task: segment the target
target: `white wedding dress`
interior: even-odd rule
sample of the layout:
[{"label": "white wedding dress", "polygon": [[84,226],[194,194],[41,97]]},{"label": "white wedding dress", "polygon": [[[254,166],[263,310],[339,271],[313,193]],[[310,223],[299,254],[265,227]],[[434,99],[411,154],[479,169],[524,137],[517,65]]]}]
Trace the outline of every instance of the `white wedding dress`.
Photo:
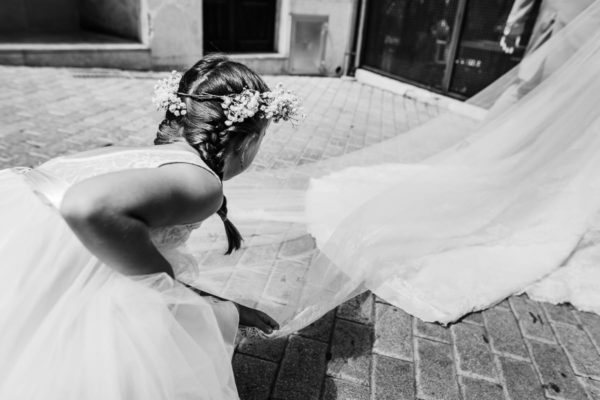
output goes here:
[{"label": "white wedding dress", "polygon": [[[62,195],[70,185],[88,177],[129,168],[154,168],[166,163],[185,162],[207,168],[200,158],[186,151],[168,150],[157,147],[144,149],[117,149],[101,155],[55,158],[35,169],[8,169],[0,171],[0,296],[0,399],[15,400],[158,400],[207,399],[218,400],[238,398],[231,363],[238,322],[237,310],[232,303],[201,296],[164,274],[126,277],[102,263],[81,244],[57,211]],[[178,251],[197,224],[152,229],[152,240],[173,266],[176,276],[181,277],[196,264]]]},{"label": "white wedding dress", "polygon": [[[191,279],[205,290],[272,313],[282,324],[281,335],[302,328],[342,302],[366,290],[424,320],[451,323],[469,312],[486,308],[514,294],[527,292],[532,298],[555,303],[570,302],[580,309],[600,313],[600,24],[600,2],[596,2],[515,69],[466,104],[474,111],[465,117],[449,112],[422,126],[391,139],[347,155],[294,168],[248,173],[227,185],[232,219],[251,235],[249,246],[259,253],[279,247],[276,263],[260,263],[251,257],[230,262],[220,259],[221,268]],[[492,117],[480,118],[507,89],[520,82],[525,71],[544,68],[542,76],[515,105]],[[189,241],[196,255],[215,250],[193,234]],[[309,234],[316,239],[317,248],[311,247]],[[209,224],[205,227],[216,236],[218,232]],[[238,285],[223,282],[245,282]]]},{"label": "white wedding dress", "polygon": [[398,163],[346,169],[313,182],[308,199],[313,232],[325,253],[347,273],[387,301],[427,321],[452,322],[471,311],[483,309],[513,294],[525,291],[534,299],[556,303],[570,302],[580,309],[600,313],[600,96],[600,6],[594,4],[539,54],[525,61],[518,74],[532,65],[543,65],[546,77],[534,90],[505,112],[480,124],[473,133],[450,148],[417,164]]}]

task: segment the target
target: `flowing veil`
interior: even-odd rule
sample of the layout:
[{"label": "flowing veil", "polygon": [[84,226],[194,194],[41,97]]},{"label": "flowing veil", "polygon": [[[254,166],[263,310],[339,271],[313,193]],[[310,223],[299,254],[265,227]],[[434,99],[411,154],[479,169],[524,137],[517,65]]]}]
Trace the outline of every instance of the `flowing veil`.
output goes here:
[{"label": "flowing veil", "polygon": [[[345,155],[295,167],[250,172],[225,184],[225,189],[231,204],[231,217],[247,239],[245,251],[233,257],[221,256],[225,243],[221,225],[211,220],[190,238],[187,248],[180,250],[181,261],[197,264],[196,270],[182,277],[186,282],[201,289],[269,313],[282,323],[281,335],[301,329],[346,300],[366,290],[424,320],[448,323],[471,311],[485,308],[524,290],[537,299],[558,302],[569,301],[581,309],[600,312],[600,275],[598,242],[600,225],[600,127],[600,2],[596,2],[517,67],[466,103],[472,112],[460,113],[449,111],[423,125],[385,141]],[[516,103],[500,111],[494,106],[505,92],[527,83],[527,93]]]}]

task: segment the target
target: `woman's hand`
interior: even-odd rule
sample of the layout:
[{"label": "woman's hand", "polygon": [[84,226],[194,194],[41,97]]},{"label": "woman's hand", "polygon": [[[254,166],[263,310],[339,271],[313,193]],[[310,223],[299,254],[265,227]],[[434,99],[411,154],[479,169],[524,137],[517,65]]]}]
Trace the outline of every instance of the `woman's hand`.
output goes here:
[{"label": "woman's hand", "polygon": [[507,54],[513,54],[516,48],[520,47],[521,36],[513,34],[509,32],[503,35],[500,41],[500,45],[503,51]]},{"label": "woman's hand", "polygon": [[238,309],[240,320],[239,325],[249,327],[254,327],[259,329],[265,333],[269,334],[273,332],[273,330],[279,330],[279,324],[272,318],[265,313],[261,311],[244,306],[240,304],[234,303]]},{"label": "woman's hand", "polygon": [[[272,318],[265,313],[261,311],[244,306],[238,303],[232,302],[237,308],[239,316],[239,325],[246,327],[255,327],[268,334],[272,333],[273,330],[279,330],[279,324]],[[210,296],[223,301],[230,301],[195,288],[183,282],[179,281],[182,284],[200,296]]]}]

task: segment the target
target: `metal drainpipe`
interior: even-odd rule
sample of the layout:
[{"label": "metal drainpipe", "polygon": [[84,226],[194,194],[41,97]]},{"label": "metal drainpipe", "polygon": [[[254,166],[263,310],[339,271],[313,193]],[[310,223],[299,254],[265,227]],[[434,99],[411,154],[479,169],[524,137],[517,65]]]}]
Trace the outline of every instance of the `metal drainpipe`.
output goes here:
[{"label": "metal drainpipe", "polygon": [[[360,49],[362,45],[362,39],[364,23],[364,18],[366,7],[366,0],[355,0],[354,6],[353,8],[352,23],[345,54],[344,67],[343,76],[349,76],[353,64],[354,70],[358,66],[358,62],[360,54]],[[356,30],[358,24],[358,33]],[[356,42],[356,48],[354,46]]]}]

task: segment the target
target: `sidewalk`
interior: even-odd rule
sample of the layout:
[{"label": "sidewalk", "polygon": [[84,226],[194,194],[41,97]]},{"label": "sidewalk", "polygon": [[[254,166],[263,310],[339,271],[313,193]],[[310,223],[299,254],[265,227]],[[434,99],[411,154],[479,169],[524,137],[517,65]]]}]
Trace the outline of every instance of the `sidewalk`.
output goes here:
[{"label": "sidewalk", "polygon": [[[579,312],[569,307],[534,302],[524,296],[516,296],[484,312],[470,315],[448,328],[422,322],[366,293],[343,305],[300,333],[283,339],[265,340],[248,331],[241,334],[233,362],[239,391],[243,400],[257,399],[304,400],[312,399],[477,400],[536,400],[541,399],[600,400],[600,316]],[[0,66],[0,107],[0,167],[35,165],[57,155],[110,144],[139,145],[152,143],[160,114],[154,111],[150,100],[155,80],[165,74],[96,70],[8,67]],[[306,111],[311,117],[309,127],[292,133],[284,124],[276,125],[264,142],[253,169],[269,169],[304,164],[351,152],[406,131],[435,116],[441,111],[435,107],[354,82],[335,78],[295,77],[267,77],[270,85],[280,81],[305,98]],[[279,249],[271,249],[270,257],[278,257]]]}]

